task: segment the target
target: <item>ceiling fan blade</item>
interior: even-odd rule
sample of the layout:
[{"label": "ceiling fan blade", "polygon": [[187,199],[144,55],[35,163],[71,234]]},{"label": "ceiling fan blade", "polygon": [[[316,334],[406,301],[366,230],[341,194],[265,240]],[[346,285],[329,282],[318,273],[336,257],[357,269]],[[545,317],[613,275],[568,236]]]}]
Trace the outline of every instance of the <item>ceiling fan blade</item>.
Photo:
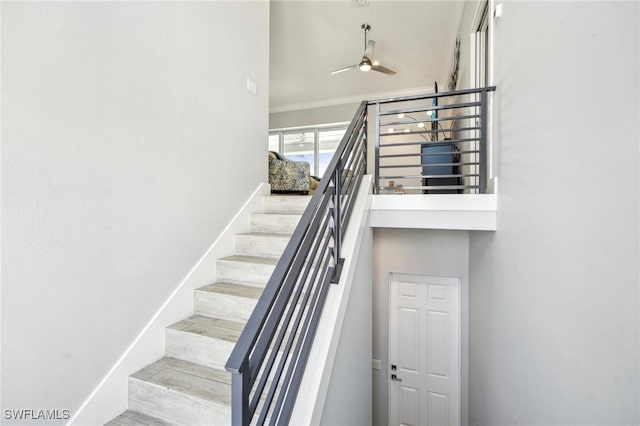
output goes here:
[{"label": "ceiling fan blade", "polygon": [[374,50],[375,46],[375,41],[373,40],[369,40],[367,44],[366,48],[363,55],[371,60],[373,57]]},{"label": "ceiling fan blade", "polygon": [[353,69],[358,69],[358,65],[354,65],[346,67],[330,72],[332,73],[329,74],[336,74]]},{"label": "ceiling fan blade", "polygon": [[378,64],[379,65],[373,65],[371,69],[388,75],[394,75],[397,73],[396,72],[383,66]]}]

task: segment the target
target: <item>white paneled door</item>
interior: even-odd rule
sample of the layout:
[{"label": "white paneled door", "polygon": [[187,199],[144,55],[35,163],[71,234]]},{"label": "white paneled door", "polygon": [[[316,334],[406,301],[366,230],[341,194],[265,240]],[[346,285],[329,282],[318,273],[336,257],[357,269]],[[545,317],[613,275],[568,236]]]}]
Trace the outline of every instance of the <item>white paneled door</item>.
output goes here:
[{"label": "white paneled door", "polygon": [[460,305],[459,299],[460,278],[411,275],[390,273],[389,384],[389,425],[440,426],[460,424]]}]

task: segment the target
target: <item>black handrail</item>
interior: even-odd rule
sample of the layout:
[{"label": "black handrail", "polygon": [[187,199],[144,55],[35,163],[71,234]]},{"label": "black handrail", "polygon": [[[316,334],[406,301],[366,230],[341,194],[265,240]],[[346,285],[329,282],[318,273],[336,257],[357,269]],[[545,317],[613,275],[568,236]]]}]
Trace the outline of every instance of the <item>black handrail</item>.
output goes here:
[{"label": "black handrail", "polygon": [[410,101],[425,99],[442,98],[480,93],[481,92],[495,91],[497,86],[487,86],[489,87],[465,89],[454,91],[433,93],[429,94],[412,95],[400,97],[367,101],[369,105],[391,103]]},{"label": "black handrail", "polygon": [[344,260],[341,256],[342,236],[350,217],[362,177],[366,173],[367,125],[367,102],[363,101],[359,107],[279,261],[225,366],[226,370],[232,373],[232,424],[248,426],[257,413],[257,424],[286,424],[290,418],[328,289],[329,283],[338,283]]}]

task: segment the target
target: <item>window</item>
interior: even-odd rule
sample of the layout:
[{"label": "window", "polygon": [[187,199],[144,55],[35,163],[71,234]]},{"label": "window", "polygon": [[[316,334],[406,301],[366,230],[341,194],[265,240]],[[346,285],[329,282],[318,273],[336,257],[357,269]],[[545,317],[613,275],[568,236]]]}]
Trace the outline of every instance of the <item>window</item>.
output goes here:
[{"label": "window", "polygon": [[344,127],[339,129],[323,130],[319,131],[319,145],[318,168],[319,166],[318,176],[322,176],[326,170],[326,169],[343,137],[346,130]]},{"label": "window", "polygon": [[284,145],[282,154],[289,159],[295,161],[305,161],[309,163],[311,167],[311,174],[316,175],[314,164],[315,164],[315,132],[311,131],[301,131],[303,132],[287,133],[284,134]]},{"label": "window", "polygon": [[[491,53],[491,36],[492,26],[490,20],[490,4],[489,0],[480,1],[473,23],[471,37],[472,62],[471,71],[471,87],[475,88],[486,87],[490,85],[492,80]],[[488,138],[487,140],[488,178],[490,179],[494,176],[493,163],[493,147],[491,137],[491,99],[488,102],[489,117],[487,123]],[[473,183],[477,183],[477,178],[472,178]],[[477,160],[478,155],[474,153],[473,158]],[[471,173],[477,173],[475,166]]]},{"label": "window", "polygon": [[478,11],[474,28],[474,32],[472,39],[473,43],[472,47],[474,50],[474,60],[472,76],[472,87],[487,87],[489,80],[489,48],[490,50],[489,35],[490,28],[489,23],[489,2],[485,1],[481,5]]},{"label": "window", "polygon": [[280,134],[270,134],[268,140],[268,147],[269,151],[281,152],[280,143]]},{"label": "window", "polygon": [[269,150],[280,152],[289,159],[295,161],[307,161],[310,165],[311,175],[322,177],[346,130],[347,123],[340,123],[336,124],[326,125],[321,126],[300,128],[293,128],[278,130],[271,130],[269,134]]}]

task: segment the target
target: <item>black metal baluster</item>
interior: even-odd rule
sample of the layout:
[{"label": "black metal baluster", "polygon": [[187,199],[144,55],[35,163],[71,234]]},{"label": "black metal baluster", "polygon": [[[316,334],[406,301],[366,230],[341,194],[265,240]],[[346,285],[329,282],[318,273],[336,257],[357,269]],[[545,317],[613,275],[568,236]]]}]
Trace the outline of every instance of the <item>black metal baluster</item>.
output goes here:
[{"label": "black metal baluster", "polygon": [[232,424],[237,425],[248,426],[250,422],[249,397],[250,390],[248,368],[248,361],[247,359],[240,369],[240,371],[232,374]]},{"label": "black metal baluster", "polygon": [[331,283],[338,284],[341,273],[344,260],[341,257],[341,241],[342,237],[341,232],[341,200],[342,184],[341,180],[342,170],[342,157],[338,161],[333,177],[334,188],[332,212],[333,216],[333,225],[334,245],[333,249],[334,259],[334,273],[331,279]]},{"label": "black metal baluster", "polygon": [[487,193],[487,92],[483,90],[480,95],[481,96],[480,109],[481,109],[480,114],[480,144],[479,149],[480,153],[479,158],[480,165],[479,166],[480,171],[479,192],[482,193]]}]

